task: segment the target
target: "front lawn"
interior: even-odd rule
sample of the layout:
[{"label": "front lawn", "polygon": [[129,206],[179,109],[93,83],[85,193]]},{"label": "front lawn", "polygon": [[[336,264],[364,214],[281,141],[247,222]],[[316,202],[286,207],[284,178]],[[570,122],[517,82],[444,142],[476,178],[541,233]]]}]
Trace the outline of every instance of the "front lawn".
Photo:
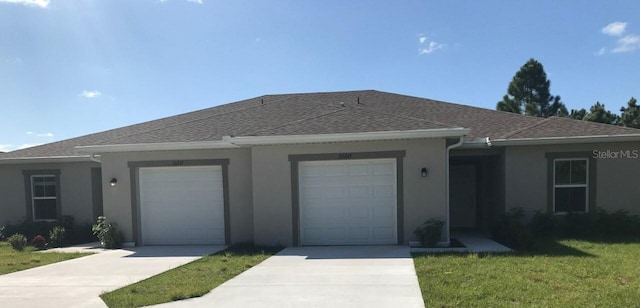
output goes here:
[{"label": "front lawn", "polygon": [[280,250],[282,248],[264,247],[257,247],[245,244],[233,246],[221,252],[197,260],[174,269],[131,285],[100,295],[104,302],[110,307],[138,307],[157,304],[201,296],[207,293],[214,288],[266,259]]},{"label": "front lawn", "polygon": [[551,241],[541,244],[535,251],[504,254],[414,254],[414,261],[426,307],[458,307],[462,306],[489,307],[512,306],[512,305],[570,307],[634,307],[640,303],[640,243],[601,243],[571,240]]},{"label": "front lawn", "polygon": [[32,247],[25,247],[23,251],[16,251],[6,242],[0,242],[0,275],[49,264],[72,259],[88,255],[91,253],[65,253],[43,252],[38,252]]}]

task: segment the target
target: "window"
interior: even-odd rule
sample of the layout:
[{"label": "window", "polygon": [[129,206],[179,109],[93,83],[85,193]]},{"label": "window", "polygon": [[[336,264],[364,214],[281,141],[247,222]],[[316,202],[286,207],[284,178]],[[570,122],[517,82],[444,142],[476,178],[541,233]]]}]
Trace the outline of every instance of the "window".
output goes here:
[{"label": "window", "polygon": [[554,159],[553,207],[555,213],[572,212],[588,212],[588,179],[589,161],[586,159]]},{"label": "window", "polygon": [[34,221],[43,220],[53,220],[57,219],[57,205],[58,201],[57,190],[57,183],[55,175],[31,175],[31,195],[33,219]]}]

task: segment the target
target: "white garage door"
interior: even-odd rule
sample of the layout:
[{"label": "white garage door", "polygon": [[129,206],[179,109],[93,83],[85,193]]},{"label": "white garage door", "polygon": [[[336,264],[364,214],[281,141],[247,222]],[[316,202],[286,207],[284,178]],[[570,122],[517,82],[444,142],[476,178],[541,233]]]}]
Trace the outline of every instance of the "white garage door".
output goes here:
[{"label": "white garage door", "polygon": [[187,167],[152,167],[139,169],[141,234],[143,245],[188,245],[211,244],[224,244],[225,238],[224,208],[222,170],[220,166],[191,166]]},{"label": "white garage door", "polygon": [[302,245],[358,245],[381,244],[397,244],[396,167],[396,159],[372,159],[368,160],[353,160],[300,162],[299,167],[300,224],[300,237]]}]

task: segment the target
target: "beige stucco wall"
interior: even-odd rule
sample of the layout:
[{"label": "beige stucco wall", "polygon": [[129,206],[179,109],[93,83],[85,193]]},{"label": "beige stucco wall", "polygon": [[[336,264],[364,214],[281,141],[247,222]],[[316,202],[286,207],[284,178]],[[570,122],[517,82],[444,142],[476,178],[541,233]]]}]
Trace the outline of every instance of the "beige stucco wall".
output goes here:
[{"label": "beige stucco wall", "polygon": [[[534,210],[546,211],[547,207],[547,164],[546,153],[554,153],[583,151],[593,153],[593,151],[607,152],[607,150],[615,152],[630,150],[640,154],[640,142],[633,143],[609,143],[574,145],[568,145],[508,147],[505,152],[505,194],[506,208],[521,207],[530,214]],[[616,210],[623,209],[635,214],[640,214],[640,157],[636,158],[599,158],[596,162],[597,169],[596,192],[596,206],[611,212]]]},{"label": "beige stucco wall", "polygon": [[56,169],[60,170],[60,182],[62,215],[70,215],[74,217],[76,223],[93,222],[93,212],[91,182],[91,168],[100,166],[96,163],[85,162],[85,163],[30,164],[22,164],[0,165],[0,224],[11,223],[15,223],[26,217],[26,193],[23,170],[35,170]]},{"label": "beige stucco wall", "polygon": [[[112,153],[103,154],[101,158],[103,169],[102,175],[103,185],[104,214],[108,220],[117,222],[122,229],[127,241],[132,241],[133,237],[132,204],[132,195],[129,162],[152,161],[182,160],[229,159],[228,171],[229,175],[230,232],[232,243],[244,242],[253,240],[253,227],[251,171],[251,149],[226,149],[224,150],[206,150],[172,151]],[[115,177],[119,184],[115,187],[109,187],[109,181]]]},{"label": "beige stucco wall", "polygon": [[[259,244],[293,246],[292,196],[291,166],[287,155],[294,154],[354,153],[405,150],[404,165],[404,227],[403,234],[405,243],[414,239],[413,230],[429,218],[446,219],[445,166],[445,139],[426,139],[424,140],[377,142],[365,142],[301,145],[273,146],[258,146],[252,148],[252,167],[254,208],[253,215],[255,242]],[[429,169],[428,178],[422,178],[419,171],[423,166]]]}]

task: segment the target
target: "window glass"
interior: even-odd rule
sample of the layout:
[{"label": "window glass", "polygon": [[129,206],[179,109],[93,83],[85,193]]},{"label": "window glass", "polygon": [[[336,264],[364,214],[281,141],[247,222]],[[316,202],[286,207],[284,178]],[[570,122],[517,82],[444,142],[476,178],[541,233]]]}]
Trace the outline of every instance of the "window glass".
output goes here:
[{"label": "window glass", "polygon": [[565,187],[561,188],[555,188],[555,212],[584,212],[586,209],[586,187]]},{"label": "window glass", "polygon": [[555,183],[556,185],[563,184],[570,184],[571,178],[571,161],[566,160],[568,161],[562,160],[564,161],[556,161],[555,164]]},{"label": "window glass", "polygon": [[585,160],[578,160],[574,161],[571,161],[571,183],[574,184],[586,184],[587,180],[587,161]]},{"label": "window glass", "polygon": [[57,219],[57,197],[56,176],[43,175],[45,176],[31,176],[32,184],[32,198],[33,220],[53,220]]},{"label": "window glass", "polygon": [[587,172],[588,162],[584,159],[578,159],[570,160],[565,159],[554,161],[554,201],[554,212],[585,212],[587,208],[588,170]]},{"label": "window glass", "polygon": [[57,209],[56,199],[37,199],[33,201],[34,207],[34,220],[55,220],[57,217],[56,209]]}]

